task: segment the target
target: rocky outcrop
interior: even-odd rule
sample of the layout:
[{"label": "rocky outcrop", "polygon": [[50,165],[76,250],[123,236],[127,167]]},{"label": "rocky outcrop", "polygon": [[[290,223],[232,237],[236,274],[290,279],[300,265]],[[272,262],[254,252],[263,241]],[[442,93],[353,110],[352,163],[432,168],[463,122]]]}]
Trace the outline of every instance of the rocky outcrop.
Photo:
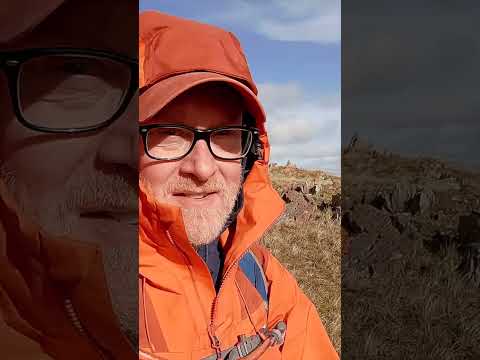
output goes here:
[{"label": "rocky outcrop", "polygon": [[318,171],[300,169],[290,162],[286,166],[270,165],[270,172],[274,186],[286,204],[286,211],[281,221],[292,220],[298,222],[306,223],[317,220],[321,211],[331,211],[332,217],[340,219],[341,213],[341,195],[340,178]]},{"label": "rocky outcrop", "polygon": [[[344,194],[348,194],[342,200],[343,215],[342,220],[348,257],[365,268],[378,266],[393,253],[399,254],[420,247],[434,253],[447,246],[455,246],[464,260],[459,270],[466,274],[475,282],[480,283],[480,174],[470,173],[452,167],[434,159],[408,158],[389,153],[374,150],[371,146],[354,137],[343,153],[342,166]],[[365,253],[376,253],[375,258],[366,258]],[[386,254],[382,255],[382,247],[385,247]]]}]

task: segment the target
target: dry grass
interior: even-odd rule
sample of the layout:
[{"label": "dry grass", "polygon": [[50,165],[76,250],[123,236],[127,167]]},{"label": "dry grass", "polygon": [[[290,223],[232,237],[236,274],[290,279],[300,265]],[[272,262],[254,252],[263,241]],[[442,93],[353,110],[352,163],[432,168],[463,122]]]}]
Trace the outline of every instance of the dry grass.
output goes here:
[{"label": "dry grass", "polygon": [[303,290],[316,306],[328,333],[336,349],[340,353],[341,339],[341,288],[340,284],[341,254],[340,220],[333,220],[330,211],[320,212],[320,218],[317,222],[306,225],[288,220],[273,227],[263,240],[265,245],[284,265],[295,277]]},{"label": "dry grass", "polygon": [[[351,237],[343,239],[350,245],[351,252],[342,257],[342,355],[348,359],[445,359],[449,360],[480,359],[480,292],[478,286],[466,280],[458,270],[462,260],[454,246],[460,240],[458,228],[460,215],[466,215],[479,208],[479,175],[460,172],[437,160],[421,158],[407,158],[392,154],[383,154],[373,149],[353,148],[342,155],[342,172],[349,175],[343,179],[344,201],[343,214],[351,213],[351,221],[356,223],[356,231],[350,225]],[[402,210],[391,211],[370,207],[377,194],[394,194],[396,186],[404,182],[416,186],[418,191],[432,191],[435,202],[421,214],[410,214],[402,231],[397,231],[393,220]],[[434,238],[436,233],[445,234],[450,241],[450,245],[435,252],[431,245],[440,242]]]},{"label": "dry grass", "polygon": [[480,359],[479,341],[480,337],[480,292],[460,275],[457,270],[461,260],[454,248],[443,249],[441,254],[431,254],[418,245],[400,259],[391,262],[387,265],[386,272],[367,278],[362,277],[358,271],[348,271],[346,267],[343,274],[344,287],[342,303],[348,310],[343,313],[343,322],[344,342],[349,347],[342,350],[347,359],[445,359],[449,360],[472,359]]}]

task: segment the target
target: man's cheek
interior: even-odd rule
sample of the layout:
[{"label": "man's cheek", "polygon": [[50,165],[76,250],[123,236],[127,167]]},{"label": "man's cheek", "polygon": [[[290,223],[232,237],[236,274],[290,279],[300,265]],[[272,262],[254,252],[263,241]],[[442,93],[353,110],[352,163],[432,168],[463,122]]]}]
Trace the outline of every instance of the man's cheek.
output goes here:
[{"label": "man's cheek", "polygon": [[235,185],[239,185],[242,181],[242,168],[240,163],[228,163],[230,164],[225,164],[222,171],[225,177],[225,180],[230,184]]},{"label": "man's cheek", "polygon": [[154,187],[160,187],[167,183],[171,179],[172,179],[176,172],[176,168],[173,163],[166,163],[162,164],[158,163],[150,163],[145,166],[141,172],[141,176],[146,180]]}]

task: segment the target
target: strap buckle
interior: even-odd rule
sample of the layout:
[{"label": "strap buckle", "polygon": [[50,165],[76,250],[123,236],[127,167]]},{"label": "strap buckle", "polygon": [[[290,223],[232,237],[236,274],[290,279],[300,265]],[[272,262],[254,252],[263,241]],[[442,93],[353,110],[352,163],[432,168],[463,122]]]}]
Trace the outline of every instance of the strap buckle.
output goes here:
[{"label": "strap buckle", "polygon": [[218,360],[220,354],[220,359],[231,360],[237,360],[246,357],[252,353],[263,344],[266,339],[270,338],[271,344],[270,346],[281,346],[284,342],[286,330],[286,326],[285,322],[281,321],[271,330],[264,328],[257,334],[251,336],[239,335],[237,344],[219,354],[214,354],[201,360]]},{"label": "strap buckle", "polygon": [[255,335],[248,337],[244,335],[241,335],[238,342],[235,346],[236,349],[239,357],[242,358],[247,356],[248,355],[260,345],[262,341],[260,337],[257,335]]}]

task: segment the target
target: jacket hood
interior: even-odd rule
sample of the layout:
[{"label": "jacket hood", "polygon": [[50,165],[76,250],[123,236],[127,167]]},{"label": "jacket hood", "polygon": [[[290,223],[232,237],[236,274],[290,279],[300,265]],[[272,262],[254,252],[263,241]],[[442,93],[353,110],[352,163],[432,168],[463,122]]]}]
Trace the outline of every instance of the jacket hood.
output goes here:
[{"label": "jacket hood", "polygon": [[[186,75],[198,72],[225,76],[227,82],[234,81],[238,82],[256,97],[258,91],[249,70],[247,62],[240,44],[234,35],[217,27],[171,16],[157,12],[145,12],[140,15],[140,87],[146,89],[152,86],[163,86],[163,92],[169,92],[175,77],[184,79]],[[270,152],[270,146],[265,125],[265,116],[254,116],[255,125],[259,130],[259,140],[262,150],[261,159],[255,161],[244,181],[242,192],[243,203],[234,220],[220,237],[220,241],[226,252],[225,266],[235,261],[279,218],[284,208],[284,203],[271,184],[268,167]],[[150,193],[140,184],[139,197],[140,257],[140,271],[155,262],[153,248],[160,252],[168,251],[173,246],[178,246],[183,253],[194,254],[193,248],[188,242],[180,209],[170,205],[158,203]],[[141,99],[151,90],[146,90],[140,97],[140,113],[144,112],[143,107],[151,106],[151,97],[148,104]],[[223,80],[215,78],[217,82]]]},{"label": "jacket hood", "polygon": [[257,94],[257,89],[250,72],[246,58],[238,40],[232,33],[211,25],[206,24],[173,16],[157,11],[145,11],[140,14],[139,23],[139,84],[141,89],[172,76],[198,71],[203,71],[222,74],[240,81]]},{"label": "jacket hood", "polygon": [[151,118],[176,97],[193,87],[209,82],[221,82],[234,88],[242,97],[248,113],[258,120],[259,125],[263,124],[265,117],[265,112],[257,96],[258,91],[249,69],[247,61],[238,39],[231,33],[217,27],[168,15],[157,11],[148,11],[140,14],[139,55],[139,86],[140,90],[139,105],[139,121],[144,122]]}]

